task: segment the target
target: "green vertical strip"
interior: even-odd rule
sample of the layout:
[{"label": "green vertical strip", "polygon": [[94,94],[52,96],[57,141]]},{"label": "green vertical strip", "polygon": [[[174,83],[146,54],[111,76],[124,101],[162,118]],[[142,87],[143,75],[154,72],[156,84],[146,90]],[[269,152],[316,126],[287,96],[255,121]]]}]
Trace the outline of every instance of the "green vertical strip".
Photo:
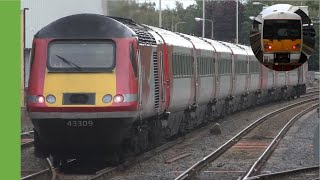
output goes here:
[{"label": "green vertical strip", "polygon": [[0,179],[16,180],[20,178],[20,63],[21,59],[20,27],[20,0],[8,0],[6,1],[0,0],[0,20],[1,24],[0,29],[0,87],[1,91],[0,100],[1,100],[0,105],[0,141],[1,145],[0,154]]}]

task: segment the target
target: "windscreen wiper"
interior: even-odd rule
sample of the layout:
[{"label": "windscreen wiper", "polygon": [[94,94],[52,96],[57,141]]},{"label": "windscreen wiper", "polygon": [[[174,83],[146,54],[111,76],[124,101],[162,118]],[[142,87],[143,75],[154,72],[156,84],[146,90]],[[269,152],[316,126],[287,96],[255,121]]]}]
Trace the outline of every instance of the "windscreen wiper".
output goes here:
[{"label": "windscreen wiper", "polygon": [[58,55],[56,55],[58,58],[62,60],[62,61],[70,66],[75,68],[80,71],[84,71],[83,70],[81,67],[74,63],[66,59],[65,58]]}]

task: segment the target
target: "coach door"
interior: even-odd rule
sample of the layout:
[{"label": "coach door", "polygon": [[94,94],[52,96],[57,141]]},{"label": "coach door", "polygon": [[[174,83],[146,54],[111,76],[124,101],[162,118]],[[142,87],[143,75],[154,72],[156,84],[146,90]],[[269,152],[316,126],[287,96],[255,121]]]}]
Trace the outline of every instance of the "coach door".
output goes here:
[{"label": "coach door", "polygon": [[141,59],[140,49],[137,50],[137,54],[138,70],[138,98],[139,108],[142,108],[142,89],[143,87],[142,82],[143,84],[142,80],[143,70]]},{"label": "coach door", "polygon": [[168,56],[167,47],[165,43],[160,46],[158,46],[159,67],[159,71],[160,89],[160,100],[162,105],[161,110],[164,111],[168,110],[170,99],[170,87],[169,68]]},{"label": "coach door", "polygon": [[299,67],[298,70],[298,84],[303,84],[304,83],[303,80],[303,65]]}]

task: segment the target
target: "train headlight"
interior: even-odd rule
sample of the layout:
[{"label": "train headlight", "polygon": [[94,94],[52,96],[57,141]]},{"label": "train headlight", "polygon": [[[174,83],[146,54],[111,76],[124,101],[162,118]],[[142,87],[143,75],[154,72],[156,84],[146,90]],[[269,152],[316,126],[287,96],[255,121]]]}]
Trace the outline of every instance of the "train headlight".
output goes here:
[{"label": "train headlight", "polygon": [[119,103],[123,102],[124,98],[121,94],[119,94],[115,96],[114,97],[113,99],[115,103]]},{"label": "train headlight", "polygon": [[292,49],[296,50],[296,49],[300,48],[300,44],[296,44],[298,45],[294,45],[293,44]]},{"label": "train headlight", "polygon": [[270,45],[268,45],[268,49],[271,50],[272,48],[272,46]]},{"label": "train headlight", "polygon": [[51,104],[55,103],[56,101],[56,99],[54,95],[49,95],[46,97],[46,101]]},{"label": "train headlight", "polygon": [[272,48],[272,46],[267,44],[265,44],[264,47],[269,50],[273,49]]},{"label": "train headlight", "polygon": [[104,97],[103,95],[102,101],[105,103],[109,103],[112,99],[112,95],[108,94],[107,93]]},{"label": "train headlight", "polygon": [[44,96],[40,95],[36,97],[36,102],[39,103],[44,103],[45,101],[45,100]]}]

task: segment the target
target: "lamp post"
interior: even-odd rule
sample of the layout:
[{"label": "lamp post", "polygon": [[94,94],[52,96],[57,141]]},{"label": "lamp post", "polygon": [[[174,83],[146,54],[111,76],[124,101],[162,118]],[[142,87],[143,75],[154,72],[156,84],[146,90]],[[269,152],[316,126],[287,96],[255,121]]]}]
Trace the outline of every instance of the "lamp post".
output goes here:
[{"label": "lamp post", "polygon": [[175,32],[177,32],[178,25],[181,24],[186,23],[188,22],[179,22],[175,24]]},{"label": "lamp post", "polygon": [[238,5],[238,0],[236,0],[236,44],[238,44],[238,8],[239,10]]},{"label": "lamp post", "polygon": [[162,18],[161,5],[161,0],[159,0],[159,26],[161,29],[162,25]]},{"label": "lamp post", "polygon": [[[205,37],[205,21],[203,21],[202,26],[202,37]],[[203,10],[202,8],[203,14],[201,15],[203,15],[202,19],[205,19],[205,0],[203,0]]]},{"label": "lamp post", "polygon": [[[204,20],[210,21],[212,26],[211,27],[211,31],[212,29],[211,34],[211,39],[213,39],[213,21],[212,20],[200,18],[196,17],[195,20],[198,21],[203,21],[203,25],[205,21]],[[204,27],[203,30],[202,35],[203,33],[202,37],[204,37]]]}]

